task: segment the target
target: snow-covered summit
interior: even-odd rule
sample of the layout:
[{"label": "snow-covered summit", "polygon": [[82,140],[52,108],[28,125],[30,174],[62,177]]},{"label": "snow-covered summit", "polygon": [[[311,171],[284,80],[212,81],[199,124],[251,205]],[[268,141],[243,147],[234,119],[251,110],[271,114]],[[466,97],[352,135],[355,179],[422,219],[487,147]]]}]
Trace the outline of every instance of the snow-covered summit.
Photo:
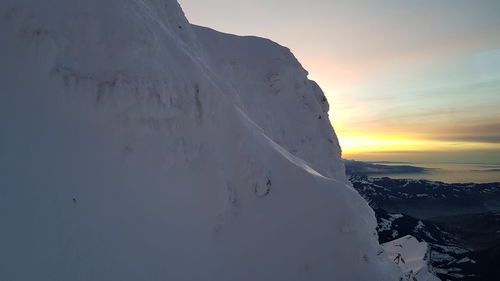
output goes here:
[{"label": "snow-covered summit", "polygon": [[342,163],[335,160],[340,157],[340,149],[337,138],[328,119],[329,106],[325,96],[317,84],[307,78],[307,73],[289,50],[267,39],[249,36],[244,37],[222,33],[203,27],[195,26],[194,31],[205,48],[206,53],[213,67],[220,76],[224,80],[231,86],[239,104],[244,108],[246,113],[260,126],[269,137],[292,153],[309,162],[324,175],[338,179],[345,180],[345,172]]},{"label": "snow-covered summit", "polygon": [[176,1],[166,0],[7,0],[0,3],[0,129],[0,222],[0,280],[384,280],[399,280],[400,270],[386,257],[377,255],[380,249],[375,232],[376,223],[373,212],[359,194],[346,184],[338,143],[327,117],[328,105],[319,87],[307,78],[307,73],[287,49],[265,39],[233,36],[189,24]]}]

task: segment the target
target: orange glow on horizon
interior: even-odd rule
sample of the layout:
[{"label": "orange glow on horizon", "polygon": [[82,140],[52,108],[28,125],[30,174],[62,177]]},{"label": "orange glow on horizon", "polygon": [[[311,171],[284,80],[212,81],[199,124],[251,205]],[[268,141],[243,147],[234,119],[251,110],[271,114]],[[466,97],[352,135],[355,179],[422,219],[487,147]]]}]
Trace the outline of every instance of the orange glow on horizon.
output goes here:
[{"label": "orange glow on horizon", "polygon": [[354,156],[367,153],[390,152],[406,151],[407,152],[430,151],[458,151],[500,149],[500,144],[496,143],[468,142],[455,142],[426,139],[412,138],[411,136],[399,135],[381,135],[359,134],[348,134],[346,135],[340,135],[339,138],[342,149],[344,155]]},{"label": "orange glow on horizon", "polygon": [[382,135],[374,135],[352,134],[350,135],[343,135],[339,137],[341,143],[342,149],[345,153],[351,154],[355,154],[364,152],[381,151],[385,151],[418,150],[422,147],[423,143],[417,140],[406,139],[400,136]]}]

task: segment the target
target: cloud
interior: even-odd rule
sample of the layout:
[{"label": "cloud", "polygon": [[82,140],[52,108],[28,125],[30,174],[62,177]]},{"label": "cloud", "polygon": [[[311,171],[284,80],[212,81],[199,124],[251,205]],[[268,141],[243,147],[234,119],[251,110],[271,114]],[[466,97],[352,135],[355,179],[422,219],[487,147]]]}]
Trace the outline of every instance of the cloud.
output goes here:
[{"label": "cloud", "polygon": [[500,165],[500,149],[493,150],[491,149],[469,149],[471,150],[454,151],[456,150],[440,151],[430,151],[426,150],[416,151],[394,151],[372,152],[365,152],[357,154],[344,154],[344,158],[354,159],[362,161],[403,161],[417,163],[469,163],[492,164]]},{"label": "cloud", "polygon": [[349,160],[343,160],[346,168],[346,173],[350,175],[367,175],[390,174],[417,174],[429,172],[431,169],[414,166],[408,165],[388,165],[369,163],[357,161]]},{"label": "cloud", "polygon": [[494,173],[499,172],[500,172],[500,169],[490,169],[486,170],[478,170],[481,172],[496,172]]},{"label": "cloud", "polygon": [[431,129],[427,129],[429,139],[440,140],[445,141],[466,142],[487,143],[500,144],[500,121],[499,123],[481,124],[470,125],[466,124],[465,125],[455,124],[444,125],[437,126]]},{"label": "cloud", "polygon": [[463,142],[484,143],[489,143],[500,144],[500,136],[452,136],[448,137],[444,136],[439,136],[435,139],[447,141]]}]

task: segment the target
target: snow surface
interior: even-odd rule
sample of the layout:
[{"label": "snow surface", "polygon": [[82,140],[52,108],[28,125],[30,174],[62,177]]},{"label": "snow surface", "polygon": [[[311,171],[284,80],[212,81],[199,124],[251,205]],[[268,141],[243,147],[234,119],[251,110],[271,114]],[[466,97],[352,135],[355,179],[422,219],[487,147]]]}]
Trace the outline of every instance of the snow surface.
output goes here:
[{"label": "snow surface", "polygon": [[373,210],[346,181],[337,139],[328,121],[328,104],[317,84],[307,79],[307,73],[287,49],[265,39],[233,36],[189,24],[175,0],[2,0],[0,4],[0,174],[0,280],[121,280],[287,280],[399,280],[401,273],[396,265],[380,253]]},{"label": "snow surface", "polygon": [[417,280],[420,281],[438,281],[441,280],[431,273],[428,267],[426,259],[428,251],[428,244],[425,242],[420,242],[413,236],[408,235],[383,244],[384,252],[400,267],[404,274],[404,280],[413,281]]}]

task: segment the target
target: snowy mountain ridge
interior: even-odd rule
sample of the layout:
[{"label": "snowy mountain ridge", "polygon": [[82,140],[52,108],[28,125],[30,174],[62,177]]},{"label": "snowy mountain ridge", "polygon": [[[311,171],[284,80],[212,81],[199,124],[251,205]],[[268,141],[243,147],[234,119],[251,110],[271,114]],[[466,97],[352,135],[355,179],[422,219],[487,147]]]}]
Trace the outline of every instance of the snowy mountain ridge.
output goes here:
[{"label": "snowy mountain ridge", "polygon": [[0,63],[0,126],[2,130],[0,141],[0,220],[4,224],[0,236],[0,280],[328,280],[398,280],[402,272],[385,256],[380,256],[373,210],[347,182],[336,136],[327,119],[328,104],[317,84],[307,79],[307,73],[287,49],[265,39],[229,35],[189,24],[177,2],[170,0],[46,0],[8,0],[0,2]]}]

